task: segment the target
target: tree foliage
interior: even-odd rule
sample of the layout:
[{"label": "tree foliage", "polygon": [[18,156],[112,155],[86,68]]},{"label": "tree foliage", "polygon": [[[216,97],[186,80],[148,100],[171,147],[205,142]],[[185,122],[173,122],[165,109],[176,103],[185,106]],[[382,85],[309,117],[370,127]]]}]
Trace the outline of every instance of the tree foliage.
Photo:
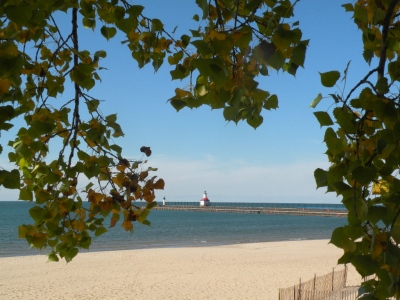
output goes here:
[{"label": "tree foliage", "polygon": [[[15,139],[7,144],[14,149],[7,155],[16,168],[0,170],[0,183],[4,188],[19,189],[19,200],[35,201],[37,205],[29,211],[34,223],[19,227],[19,235],[36,248],[50,247],[49,260],[57,260],[62,257],[69,261],[83,248],[89,248],[92,236],[107,232],[103,219],[109,215],[112,227],[119,221],[126,230],[133,230],[133,221],[148,224],[146,217],[155,203],[155,190],[164,188],[164,181],[148,174],[156,169],[145,167],[146,159],[129,160],[122,155],[122,149],[114,141],[124,135],[115,114],[105,115],[100,111],[101,101],[89,95],[100,81],[101,61],[108,56],[104,49],[80,49],[79,42],[82,30],[91,29],[107,40],[124,36],[123,42],[140,68],[150,63],[156,72],[165,61],[171,66],[171,79],[190,82],[183,88],[178,85],[169,101],[176,110],[207,105],[214,109],[221,109],[226,120],[235,122],[244,121],[256,129],[263,122],[262,111],[278,108],[278,97],[259,87],[258,81],[273,69],[295,75],[298,68],[304,65],[308,40],[303,39],[299,22],[293,20],[297,1],[281,0],[196,0],[198,10],[192,19],[199,22],[199,28],[190,30],[178,38],[166,30],[162,21],[146,15],[144,7],[124,0],[24,0],[5,0],[0,7],[0,130],[7,131],[17,124]],[[321,127],[327,127],[324,138],[330,165],[329,170],[317,169],[315,175],[317,185],[337,194],[349,211],[347,225],[333,231],[331,242],[345,251],[339,263],[352,263],[362,276],[375,275],[363,285],[364,299],[381,299],[391,296],[400,297],[400,205],[399,152],[400,124],[398,83],[400,79],[399,43],[400,37],[400,5],[398,0],[358,0],[343,6],[360,30],[364,47],[363,58],[372,67],[347,94],[343,89],[328,95],[335,105],[333,110],[314,112]],[[347,76],[351,69],[349,64],[342,73],[336,70],[320,73],[322,86],[331,88],[346,84]],[[71,99],[59,102],[65,90],[73,91]],[[325,97],[319,93],[310,106],[315,108]],[[143,156],[151,156],[150,147],[142,147]],[[142,208],[135,204],[140,198],[148,204]],[[81,181],[89,182],[84,188],[78,188]],[[90,203],[89,207],[82,205],[85,199]],[[1,141],[0,152],[7,143]],[[58,153],[54,160],[49,153]]]},{"label": "tree foliage", "polygon": [[[392,296],[400,299],[400,181],[399,177],[400,155],[400,94],[398,89],[400,64],[399,52],[400,34],[400,2],[392,0],[372,1],[360,1],[343,5],[346,11],[350,13],[361,32],[364,46],[363,57],[372,69],[360,77],[360,81],[346,94],[343,89],[330,95],[335,107],[331,112],[321,111],[315,113],[321,126],[327,126],[324,137],[330,166],[328,170],[316,169],[315,176],[318,187],[326,187],[328,192],[335,192],[349,211],[347,225],[334,230],[330,242],[344,250],[344,255],[339,259],[339,263],[351,263],[363,277],[369,277],[360,291],[361,299],[385,299]],[[345,86],[348,72],[352,72],[349,64],[344,72],[332,71],[321,73],[321,83],[326,87],[339,86],[340,78]],[[314,108],[323,98],[320,94],[311,104]]]},{"label": "tree foliage", "polygon": [[[161,20],[145,16],[143,7],[124,0],[64,0],[37,1],[4,0],[0,8],[0,118],[0,130],[9,130],[17,123],[16,138],[7,144],[14,149],[8,155],[10,162],[15,163],[16,169],[0,171],[0,184],[6,188],[19,189],[19,200],[35,201],[36,205],[29,212],[35,224],[19,226],[19,236],[36,248],[50,248],[49,260],[57,260],[61,257],[69,261],[77,254],[80,248],[89,248],[92,236],[106,233],[104,218],[108,216],[113,227],[121,219],[122,227],[133,232],[133,221],[149,224],[146,218],[151,208],[155,205],[155,190],[164,188],[164,180],[148,175],[154,168],[145,168],[146,160],[132,161],[122,156],[122,149],[114,140],[124,135],[115,114],[105,115],[100,110],[101,101],[90,95],[100,81],[101,60],[107,57],[105,49],[80,49],[82,30],[91,29],[107,40],[124,35],[123,44],[128,47],[140,68],[150,63],[156,72],[165,60],[170,64],[172,80],[189,79],[189,88],[176,88],[175,94],[169,101],[177,109],[205,105],[222,109],[226,120],[237,122],[243,120],[256,129],[262,122],[261,110],[278,108],[278,97],[259,88],[256,79],[259,75],[267,76],[270,68],[295,74],[298,67],[303,65],[308,41],[304,41],[297,23],[287,22],[293,15],[293,5],[289,0],[271,1],[216,1],[196,0],[199,10],[193,19],[206,24],[174,40],[172,33],[166,31]],[[60,101],[65,90],[73,93],[71,99]],[[139,198],[148,202],[145,207],[134,205]],[[151,153],[150,147],[142,147],[141,151],[148,157]],[[84,199],[90,203],[89,207],[83,205]],[[90,182],[81,188],[81,182]]]}]

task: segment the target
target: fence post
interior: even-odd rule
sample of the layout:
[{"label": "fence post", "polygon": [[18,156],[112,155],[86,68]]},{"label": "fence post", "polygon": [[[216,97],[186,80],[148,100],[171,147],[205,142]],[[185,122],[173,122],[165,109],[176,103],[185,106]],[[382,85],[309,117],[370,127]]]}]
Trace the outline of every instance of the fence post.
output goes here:
[{"label": "fence post", "polygon": [[301,298],[301,277],[299,280],[299,295],[298,299],[301,300],[302,296]]},{"label": "fence post", "polygon": [[293,289],[294,293],[293,296],[294,296],[293,300],[296,300],[296,285],[294,285]]},{"label": "fence post", "polygon": [[334,291],[334,269],[333,267],[332,276],[332,291]]},{"label": "fence post", "polygon": [[316,285],[316,273],[314,276],[313,292],[312,299],[314,300],[315,299]]},{"label": "fence post", "polygon": [[345,265],[344,274],[344,287],[347,287],[347,264]]}]

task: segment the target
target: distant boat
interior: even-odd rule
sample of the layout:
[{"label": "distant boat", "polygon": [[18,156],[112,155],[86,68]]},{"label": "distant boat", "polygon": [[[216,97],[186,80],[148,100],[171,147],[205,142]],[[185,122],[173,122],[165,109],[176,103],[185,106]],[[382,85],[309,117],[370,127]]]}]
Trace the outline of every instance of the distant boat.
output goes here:
[{"label": "distant boat", "polygon": [[207,192],[205,190],[203,196],[203,197],[200,201],[200,206],[210,206],[210,204],[211,206],[210,201],[207,196]]}]

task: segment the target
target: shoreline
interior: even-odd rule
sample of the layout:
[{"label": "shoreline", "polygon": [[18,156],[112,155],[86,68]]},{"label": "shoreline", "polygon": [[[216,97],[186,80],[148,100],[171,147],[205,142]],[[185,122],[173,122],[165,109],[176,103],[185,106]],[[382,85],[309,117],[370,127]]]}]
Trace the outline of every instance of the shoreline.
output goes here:
[{"label": "shoreline", "polygon": [[[64,260],[57,263],[47,262],[47,257],[43,255],[0,257],[0,299],[121,299],[126,298],[149,299],[278,299],[278,288],[285,288],[297,284],[300,278],[304,281],[332,272],[333,267],[338,270],[344,269],[343,265],[337,266],[337,260],[342,255],[342,250],[328,244],[329,240],[303,240],[299,241],[287,241],[205,246],[154,248],[91,252],[80,253],[67,265]],[[349,266],[347,285],[358,285],[361,281],[360,276]]]},{"label": "shoreline", "polygon": [[[94,248],[97,246],[94,245],[93,249],[80,249],[78,255],[82,254],[86,254],[102,252],[106,252],[131,251],[140,250],[163,249],[167,249],[172,248],[177,249],[186,248],[209,247],[228,246],[232,246],[246,244],[255,244],[287,242],[314,241],[322,239],[314,239],[301,238],[297,239],[274,240],[268,241],[259,241],[249,242],[241,243],[243,242],[236,243],[222,242],[220,243],[216,242],[200,241],[196,243],[189,243],[181,242],[183,243],[159,244],[138,246],[137,248],[125,248],[127,249],[119,248]],[[5,258],[37,256],[42,256],[46,257],[51,250],[47,250],[45,249],[39,250],[35,248],[29,249],[27,247],[26,252],[15,255],[0,255],[0,259]],[[29,245],[26,242],[24,245],[25,246]],[[327,242],[330,240],[326,238]],[[105,242],[99,242],[102,244]]]}]

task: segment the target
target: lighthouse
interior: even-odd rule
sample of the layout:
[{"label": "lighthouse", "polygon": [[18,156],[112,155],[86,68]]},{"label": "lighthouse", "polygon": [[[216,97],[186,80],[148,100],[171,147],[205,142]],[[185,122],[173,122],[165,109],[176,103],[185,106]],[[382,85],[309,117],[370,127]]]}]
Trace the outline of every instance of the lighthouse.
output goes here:
[{"label": "lighthouse", "polygon": [[207,192],[205,190],[203,196],[203,197],[200,201],[200,206],[210,206],[210,201],[207,196]]}]

